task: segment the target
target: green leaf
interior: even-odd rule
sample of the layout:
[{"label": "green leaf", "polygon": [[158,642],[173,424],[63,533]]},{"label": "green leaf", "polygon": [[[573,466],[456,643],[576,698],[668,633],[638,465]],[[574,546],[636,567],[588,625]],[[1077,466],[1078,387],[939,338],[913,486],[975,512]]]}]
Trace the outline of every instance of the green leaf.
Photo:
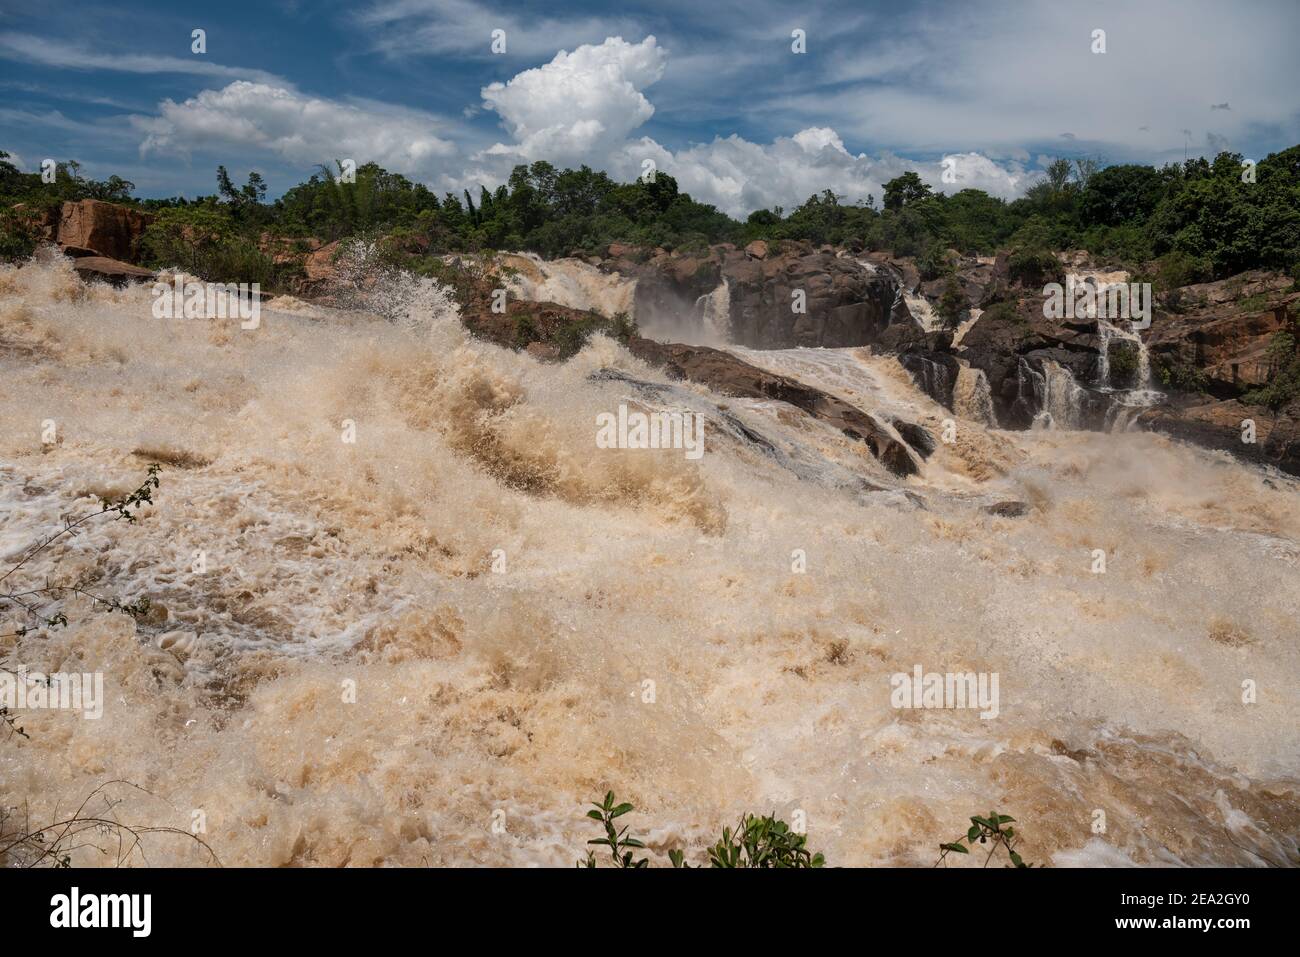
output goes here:
[{"label": "green leaf", "polygon": [[958,843],[949,843],[947,844],[940,844],[941,850],[946,850],[957,853],[968,854],[969,852],[966,847]]},{"label": "green leaf", "polygon": [[634,806],[629,803],[622,803],[610,811],[610,816],[615,818],[634,810]]}]

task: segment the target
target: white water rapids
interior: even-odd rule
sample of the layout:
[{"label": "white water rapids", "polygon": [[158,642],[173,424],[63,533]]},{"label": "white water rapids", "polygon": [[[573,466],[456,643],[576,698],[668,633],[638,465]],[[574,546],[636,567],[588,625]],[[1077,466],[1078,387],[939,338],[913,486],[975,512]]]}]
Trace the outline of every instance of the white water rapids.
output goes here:
[{"label": "white water rapids", "polygon": [[[1300,820],[1300,497],[1297,482],[1143,433],[1003,432],[957,414],[955,442],[938,442],[921,475],[900,483],[862,445],[783,403],[733,400],[669,380],[602,337],[564,365],[468,339],[445,295],[429,281],[387,279],[351,312],[276,299],[253,331],[229,321],[152,319],[148,288],[83,287],[64,259],[0,271],[0,559],[5,567],[36,537],[139,483],[150,460],[167,466],[140,524],[98,523],[32,567],[27,587],[45,574],[90,579],[99,593],[156,603],[144,622],[66,601],[69,627],[0,640],[0,664],[104,673],[103,718],[50,710],[22,715],[30,740],[0,740],[0,803],[48,821],[110,778],[138,783],[117,813],[135,822],[186,829],[201,809],[208,842],[227,865],[572,865],[594,833],[583,804],[611,789],[638,809],[625,818],[659,864],[679,845],[693,861],[742,810],[805,815],[810,842],[833,865],[924,864],[991,807],[1016,818],[1033,863],[1296,864]],[[940,434],[950,413],[919,392],[896,361],[859,350],[734,351],[750,361]],[[712,413],[699,463],[673,451],[597,450],[594,416],[638,399],[636,381]],[[892,707],[890,675],[924,671],[998,673],[1000,714]],[[151,837],[154,865],[201,863],[190,843]],[[1007,499],[1027,503],[1023,518],[994,517],[980,507]],[[573,286],[590,300],[621,291]],[[87,847],[73,863],[103,862]],[[40,441],[51,419],[59,441]]]}]

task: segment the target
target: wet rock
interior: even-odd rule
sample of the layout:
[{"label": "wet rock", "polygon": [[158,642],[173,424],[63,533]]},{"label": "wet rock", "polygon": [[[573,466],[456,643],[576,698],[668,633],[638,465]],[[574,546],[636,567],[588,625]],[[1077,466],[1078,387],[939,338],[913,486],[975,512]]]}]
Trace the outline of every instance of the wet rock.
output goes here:
[{"label": "wet rock", "polygon": [[154,280],[155,275],[153,271],[116,260],[99,256],[86,256],[75,260],[74,268],[80,277],[86,280],[97,279],[106,281],[116,286],[123,286],[130,282],[145,282]]},{"label": "wet rock", "polygon": [[620,257],[604,267],[637,278],[635,311],[642,325],[650,325],[654,316],[666,316],[678,325],[684,317],[694,317],[694,323],[704,329],[705,299],[725,280],[729,295],[728,316],[731,341],[752,348],[841,347],[871,344],[897,318],[893,311],[898,289],[891,275],[874,272],[828,248],[815,250],[807,243],[755,241],[742,251],[729,244],[716,244],[704,255],[658,253],[643,264]]},{"label": "wet rock", "polygon": [[[1300,399],[1275,413],[1257,406],[1248,406],[1236,400],[1215,400],[1208,397],[1174,396],[1167,402],[1140,413],[1133,419],[1137,427],[1149,429],[1208,448],[1226,451],[1238,458],[1259,464],[1270,465],[1293,475],[1300,475]],[[1243,441],[1247,420],[1254,423],[1254,443]]]}]

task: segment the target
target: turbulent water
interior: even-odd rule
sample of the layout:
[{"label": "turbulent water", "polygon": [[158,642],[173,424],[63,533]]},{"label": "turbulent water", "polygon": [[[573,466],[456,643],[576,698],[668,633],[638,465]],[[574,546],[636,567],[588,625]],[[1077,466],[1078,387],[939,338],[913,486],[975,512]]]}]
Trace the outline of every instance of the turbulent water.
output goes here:
[{"label": "turbulent water", "polygon": [[571,258],[548,261],[533,253],[503,254],[499,261],[512,271],[508,288],[525,300],[554,302],[571,308],[594,311],[609,319],[623,312],[630,316],[634,313],[635,281],[602,272],[581,260]]},{"label": "turbulent water", "polygon": [[[860,444],[782,403],[733,400],[670,381],[603,337],[561,366],[468,339],[447,297],[432,283],[389,277],[345,311],[276,299],[253,331],[226,320],[153,320],[148,288],[85,288],[62,259],[0,272],[0,557],[11,562],[32,539],[140,482],[147,462],[164,462],[161,487],[137,524],[96,524],[31,572],[91,579],[99,593],[155,602],[145,621],[66,602],[69,627],[0,641],[6,666],[104,672],[107,698],[101,720],[51,710],[22,715],[30,740],[0,740],[0,803],[50,820],[107,780],[125,779],[153,793],[122,792],[121,820],[186,829],[201,811],[207,840],[226,865],[572,864],[593,833],[582,804],[609,789],[638,807],[626,820],[660,863],[679,845],[697,862],[707,840],[746,809],[806,818],[810,843],[836,865],[928,865],[974,814],[995,808],[1018,819],[1025,860],[1049,864],[1295,864],[1299,860],[1300,490],[1294,481],[1143,433],[1001,432],[961,415],[915,479],[894,480]],[[736,351],[747,359],[941,435],[951,414],[917,390],[895,361],[860,350]],[[595,416],[620,405],[688,404],[709,416],[702,460],[677,451],[596,449]],[[893,707],[890,675],[923,671],[998,673],[999,713]],[[152,864],[201,863],[188,840],[151,836]],[[981,507],[1013,499],[1029,506],[1023,518],[995,517]],[[57,423],[58,442],[42,444],[46,420]],[[104,861],[84,847],[73,863]]]}]

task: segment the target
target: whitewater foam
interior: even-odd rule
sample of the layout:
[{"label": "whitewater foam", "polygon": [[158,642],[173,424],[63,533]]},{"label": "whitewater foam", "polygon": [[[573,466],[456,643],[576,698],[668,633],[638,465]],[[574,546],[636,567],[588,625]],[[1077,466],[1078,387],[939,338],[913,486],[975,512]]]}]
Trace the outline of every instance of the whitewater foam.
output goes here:
[{"label": "whitewater foam", "polygon": [[[591,835],[581,805],[609,788],[638,807],[631,823],[658,857],[682,844],[698,862],[704,842],[743,809],[806,814],[811,841],[834,864],[929,864],[974,814],[995,806],[1020,820],[1026,860],[1083,863],[1296,864],[1300,570],[1300,500],[1296,482],[1142,433],[1001,432],[961,413],[954,444],[939,443],[918,478],[892,480],[857,442],[781,403],[734,400],[668,379],[600,336],[568,364],[548,364],[467,337],[445,292],[430,282],[391,275],[358,290],[350,308],[311,312],[265,303],[261,326],[152,320],[146,288],[83,287],[63,259],[0,270],[0,551],[10,557],[39,534],[138,484],[148,461],[171,462],[139,524],[97,524],[30,571],[91,580],[101,593],[156,601],[144,621],[65,601],[69,627],[0,641],[6,667],[105,673],[104,718],[93,723],[52,711],[22,716],[31,740],[0,741],[0,802],[46,820],[108,779],[129,779],[156,795],[125,795],[124,817],[188,830],[195,809],[205,812],[206,838],[225,864],[572,864]],[[856,402],[882,420],[918,421],[936,433],[949,412],[918,391],[896,361],[856,349],[736,353]],[[593,416],[627,402],[655,403],[636,381],[713,416],[703,459],[594,447]],[[929,671],[1000,674],[1000,714],[891,708],[889,676],[920,663]],[[149,858],[156,865],[206,863],[185,841],[154,841]],[[988,515],[980,506],[1011,499],[1029,506],[1021,519]],[[1105,842],[1091,831],[1096,808],[1107,811]],[[1107,552],[1107,573],[1091,573],[1094,549]],[[43,421],[57,422],[58,442],[41,443]],[[73,863],[102,860],[84,847]]]}]

